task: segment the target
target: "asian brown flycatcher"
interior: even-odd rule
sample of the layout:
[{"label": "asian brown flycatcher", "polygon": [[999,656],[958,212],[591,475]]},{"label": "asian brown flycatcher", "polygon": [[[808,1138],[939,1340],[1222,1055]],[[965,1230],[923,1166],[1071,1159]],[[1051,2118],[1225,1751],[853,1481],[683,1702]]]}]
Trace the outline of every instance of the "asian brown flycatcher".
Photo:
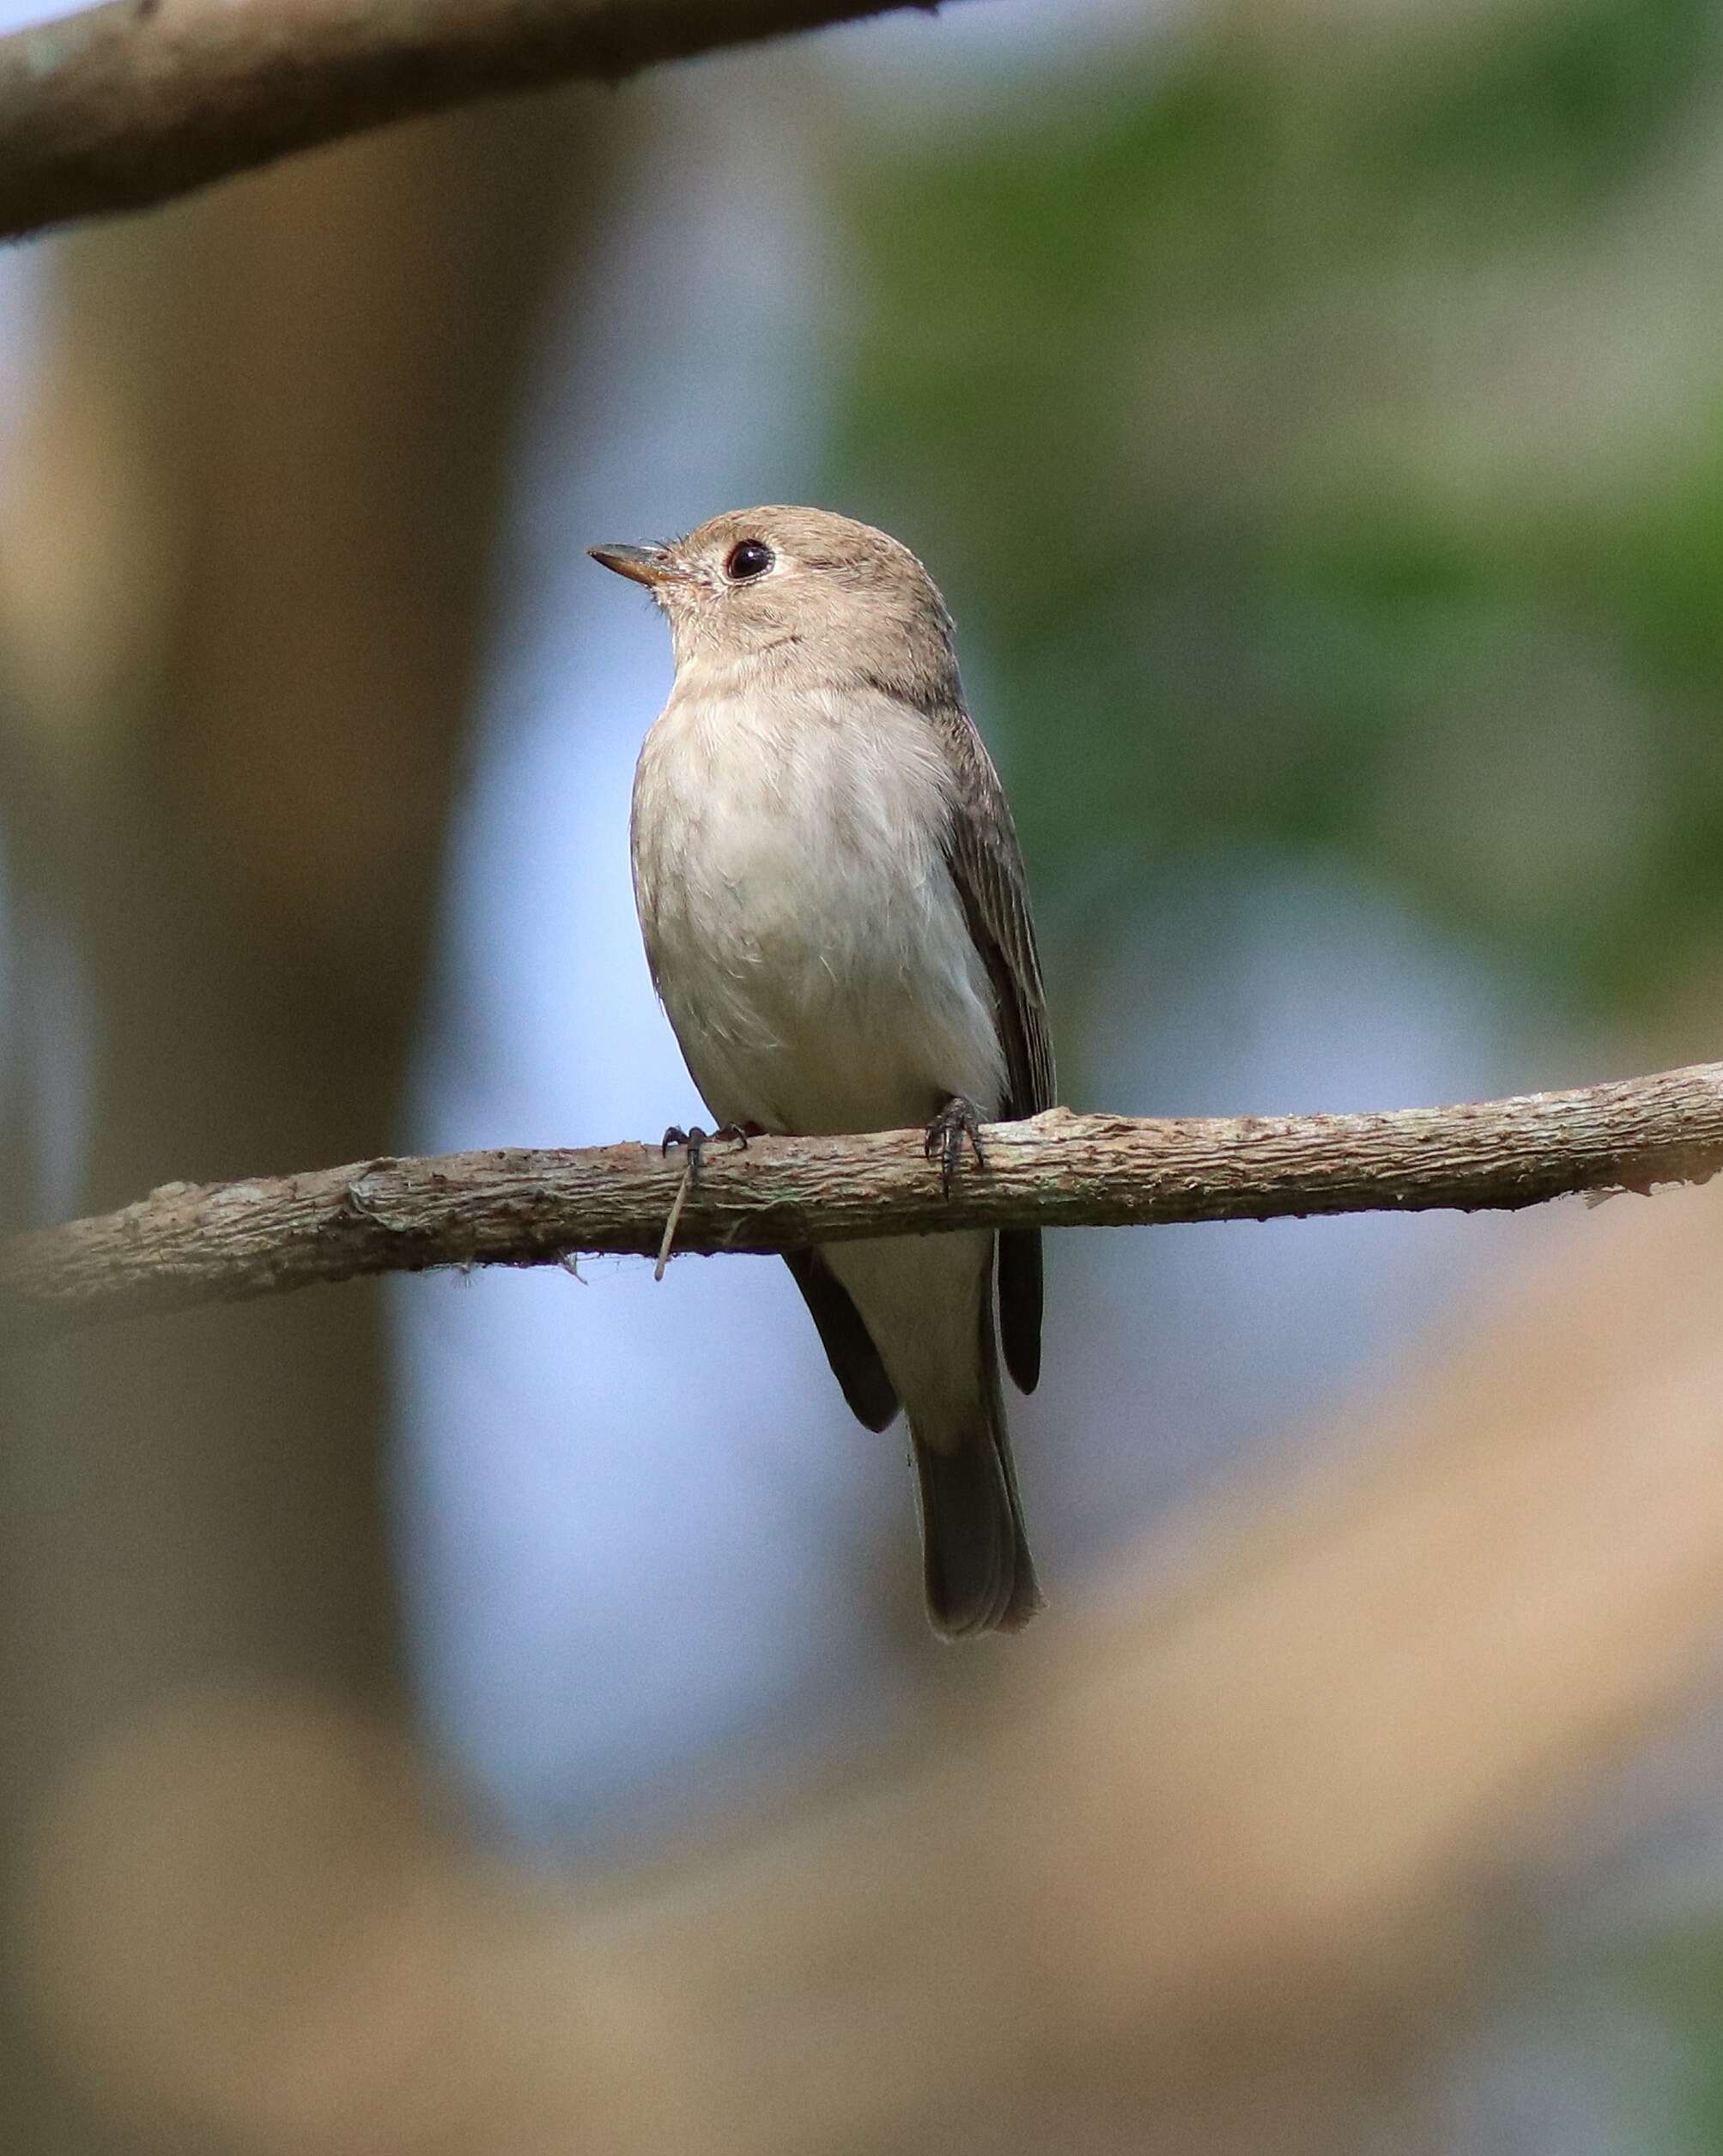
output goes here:
[{"label": "asian brown flycatcher", "polygon": [[[695,1083],[714,1117],[731,1129],[819,1136],[925,1125],[948,1179],[979,1123],[1030,1117],[1054,1103],[1053,1062],[1020,851],[998,777],[963,703],[947,609],[919,560],[884,532],[816,508],[775,506],[726,513],[664,545],[594,547],[597,560],[647,587],[670,621],[676,674],[668,704],[646,736],[635,774],[631,828],[634,885],[651,972]],[[1039,1378],[1043,1273],[1038,1231],[1010,1230],[850,1241],[786,1253],[847,1402],[876,1431],[906,1410],[918,1479],[928,1608],[935,1629],[949,1638],[1020,1627],[1040,1607],[1004,1414],[998,1360],[1026,1392]]]}]

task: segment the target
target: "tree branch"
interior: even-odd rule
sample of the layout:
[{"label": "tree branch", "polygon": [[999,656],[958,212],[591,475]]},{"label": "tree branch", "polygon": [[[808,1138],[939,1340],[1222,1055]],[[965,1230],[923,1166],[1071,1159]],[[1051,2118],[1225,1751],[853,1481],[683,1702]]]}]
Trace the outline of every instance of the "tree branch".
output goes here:
[{"label": "tree branch", "polygon": [[[1349,1115],[1150,1120],[1051,1111],[1028,1123],[987,1127],[986,1170],[965,1166],[948,1199],[915,1132],[834,1139],[760,1138],[743,1149],[713,1145],[677,1223],[677,1248],[689,1251],[780,1251],[818,1242],[972,1227],[1121,1226],[1374,1211],[1515,1209],[1572,1193],[1704,1180],[1723,1166],[1723,1064],[1711,1063],[1610,1084],[1479,1104]],[[447,1266],[550,1264],[579,1253],[655,1253],[683,1171],[681,1160],[634,1143],[579,1150],[506,1150],[373,1162],[218,1185],[169,1184],[120,1211],[0,1243],[0,1310],[47,1329],[269,1294],[362,1275]]]},{"label": "tree branch", "polygon": [[938,0],[112,0],[0,39],[0,239],[81,217],[149,206],[293,153],[393,121],[574,78],[614,82],[654,64],[912,7],[931,12]]}]

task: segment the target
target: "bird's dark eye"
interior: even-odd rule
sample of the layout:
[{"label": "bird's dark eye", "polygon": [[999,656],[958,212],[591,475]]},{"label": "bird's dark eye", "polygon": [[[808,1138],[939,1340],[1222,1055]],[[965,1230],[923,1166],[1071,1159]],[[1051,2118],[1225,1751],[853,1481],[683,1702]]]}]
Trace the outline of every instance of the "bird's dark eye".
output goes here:
[{"label": "bird's dark eye", "polygon": [[774,557],[770,548],[760,541],[744,540],[733,548],[725,562],[725,573],[733,581],[749,580],[763,575],[773,566]]}]

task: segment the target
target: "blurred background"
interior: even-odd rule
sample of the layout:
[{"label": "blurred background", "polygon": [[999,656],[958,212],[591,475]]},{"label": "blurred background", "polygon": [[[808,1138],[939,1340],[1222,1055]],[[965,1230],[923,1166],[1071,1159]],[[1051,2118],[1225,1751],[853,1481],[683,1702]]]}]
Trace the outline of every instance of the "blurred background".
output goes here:
[{"label": "blurred background", "polygon": [[[701,1112],[645,975],[627,875],[628,781],[670,666],[651,605],[585,560],[589,542],[659,537],[747,501],[820,501],[886,526],[924,555],[955,610],[969,696],[1007,780],[1030,867],[1067,1103],[1146,1115],[1369,1108],[1574,1083],[1714,1055],[1723,956],[1723,30],[1696,0],[980,1],[671,72],[388,132],[155,214],[0,258],[0,1202],[15,1223],[112,1207],[154,1186],[425,1149],[646,1137]],[[616,1875],[964,1723],[1000,1684],[998,1655],[942,1650],[925,1632],[906,1463],[848,1420],[787,1276],[772,1262],[683,1260],[655,1287],[645,1264],[370,1284],[95,1335],[8,1365],[3,1803],[26,1855],[81,1802],[86,1765],[176,1701],[337,1699],[410,1729],[484,1859],[547,1884]],[[1576,1263],[1650,1277],[1664,1260],[1607,1208],[1063,1235],[1053,1247],[1047,1375],[1014,1419],[1053,1626],[1117,1614],[1144,1547],[1199,1543],[1207,1507],[1267,1504],[1314,1454],[1353,1463],[1508,1290]],[[1329,2067],[1352,2094],[1311,2147],[1586,2156],[1723,2147],[1723,1735],[1714,1653],[1695,1647],[1665,1699],[1567,1765],[1557,1802],[1513,1814],[1485,1921],[1387,2049],[1353,2037]],[[145,2064],[40,2034],[25,1953],[8,2146],[56,2151],[328,2147],[155,2088]],[[1128,2117],[996,2147],[1146,2147],[1167,2126],[1151,2092]],[[1187,2149],[1307,2146],[1261,2113],[1179,2129]],[[1717,1201],[1681,1206],[1683,1279],[1708,1262]],[[401,2135],[357,2147],[501,2146]]]}]

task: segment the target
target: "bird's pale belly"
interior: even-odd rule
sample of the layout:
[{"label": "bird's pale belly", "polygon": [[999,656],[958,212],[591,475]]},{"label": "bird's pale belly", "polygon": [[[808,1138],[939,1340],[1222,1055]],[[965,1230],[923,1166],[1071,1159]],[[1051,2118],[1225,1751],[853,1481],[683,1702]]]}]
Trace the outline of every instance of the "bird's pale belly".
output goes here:
[{"label": "bird's pale belly", "polygon": [[937,839],[883,800],[858,804],[852,790],[834,803],[805,774],[795,795],[701,802],[702,814],[683,823],[675,858],[664,857],[652,830],[640,831],[642,921],[657,984],[693,1075],[713,1114],[723,1120],[812,1135],[924,1123],[955,1093],[994,1113],[1003,1096],[1003,1069],[989,985]]}]

